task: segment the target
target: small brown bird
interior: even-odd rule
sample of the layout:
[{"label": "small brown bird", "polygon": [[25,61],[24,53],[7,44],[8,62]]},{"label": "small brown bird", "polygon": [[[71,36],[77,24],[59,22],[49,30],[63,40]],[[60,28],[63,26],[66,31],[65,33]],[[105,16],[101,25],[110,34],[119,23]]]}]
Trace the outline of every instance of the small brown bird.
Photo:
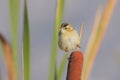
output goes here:
[{"label": "small brown bird", "polygon": [[79,49],[80,47],[80,37],[77,32],[70,24],[66,23],[62,23],[59,30],[58,39],[59,37],[58,41],[58,45],[60,49],[66,52],[68,52],[72,50]]}]

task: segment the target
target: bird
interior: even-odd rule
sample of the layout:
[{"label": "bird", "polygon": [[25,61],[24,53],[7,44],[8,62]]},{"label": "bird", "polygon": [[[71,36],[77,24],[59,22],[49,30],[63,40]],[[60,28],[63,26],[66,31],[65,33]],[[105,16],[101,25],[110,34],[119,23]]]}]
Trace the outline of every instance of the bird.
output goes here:
[{"label": "bird", "polygon": [[66,22],[65,22],[61,24],[59,29],[58,36],[58,44],[59,48],[65,52],[69,52],[73,50],[80,49],[80,37],[78,33],[72,26],[72,25]]}]

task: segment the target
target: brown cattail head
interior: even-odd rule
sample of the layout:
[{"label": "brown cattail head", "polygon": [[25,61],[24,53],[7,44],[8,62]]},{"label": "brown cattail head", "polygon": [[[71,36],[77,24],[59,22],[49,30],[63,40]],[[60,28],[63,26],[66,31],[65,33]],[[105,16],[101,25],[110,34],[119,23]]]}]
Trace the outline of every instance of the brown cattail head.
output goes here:
[{"label": "brown cattail head", "polygon": [[78,51],[74,51],[76,52],[72,52],[69,59],[68,67],[66,80],[81,80],[81,76],[83,63],[83,56],[82,52]]}]

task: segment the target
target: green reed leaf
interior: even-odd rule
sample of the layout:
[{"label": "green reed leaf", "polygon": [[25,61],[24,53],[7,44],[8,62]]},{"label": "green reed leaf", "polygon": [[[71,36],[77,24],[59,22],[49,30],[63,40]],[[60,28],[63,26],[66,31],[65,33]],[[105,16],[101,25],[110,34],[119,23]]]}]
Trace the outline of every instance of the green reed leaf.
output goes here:
[{"label": "green reed leaf", "polygon": [[52,41],[51,53],[50,58],[50,62],[49,71],[48,80],[54,80],[56,77],[56,71],[55,73],[56,69],[55,71],[56,67],[55,64],[56,66],[57,49],[57,45],[58,37],[58,29],[60,25],[62,20],[63,12],[64,0],[57,0],[56,13],[54,27]]},{"label": "green reed leaf", "polygon": [[23,56],[22,54],[23,63],[22,68],[23,66],[23,80],[30,80],[30,38],[29,27],[29,23],[28,19],[29,21],[28,16],[27,5],[27,1],[25,0],[24,7],[24,26],[23,30],[24,28],[23,33],[23,54],[22,52]]},{"label": "green reed leaf", "polygon": [[18,37],[18,27],[19,13],[19,0],[8,0],[9,8],[9,13],[10,27],[10,34],[11,38],[10,36],[11,40],[12,51],[14,62],[14,64],[16,71],[15,70],[16,75],[16,80],[18,79],[18,41],[17,43]]}]

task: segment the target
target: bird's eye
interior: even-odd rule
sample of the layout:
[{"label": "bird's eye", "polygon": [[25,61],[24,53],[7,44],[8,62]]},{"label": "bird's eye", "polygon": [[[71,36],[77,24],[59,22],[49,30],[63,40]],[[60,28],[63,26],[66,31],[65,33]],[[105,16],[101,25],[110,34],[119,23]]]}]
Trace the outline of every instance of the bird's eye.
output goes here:
[{"label": "bird's eye", "polygon": [[69,28],[66,27],[63,29],[67,30]]}]

